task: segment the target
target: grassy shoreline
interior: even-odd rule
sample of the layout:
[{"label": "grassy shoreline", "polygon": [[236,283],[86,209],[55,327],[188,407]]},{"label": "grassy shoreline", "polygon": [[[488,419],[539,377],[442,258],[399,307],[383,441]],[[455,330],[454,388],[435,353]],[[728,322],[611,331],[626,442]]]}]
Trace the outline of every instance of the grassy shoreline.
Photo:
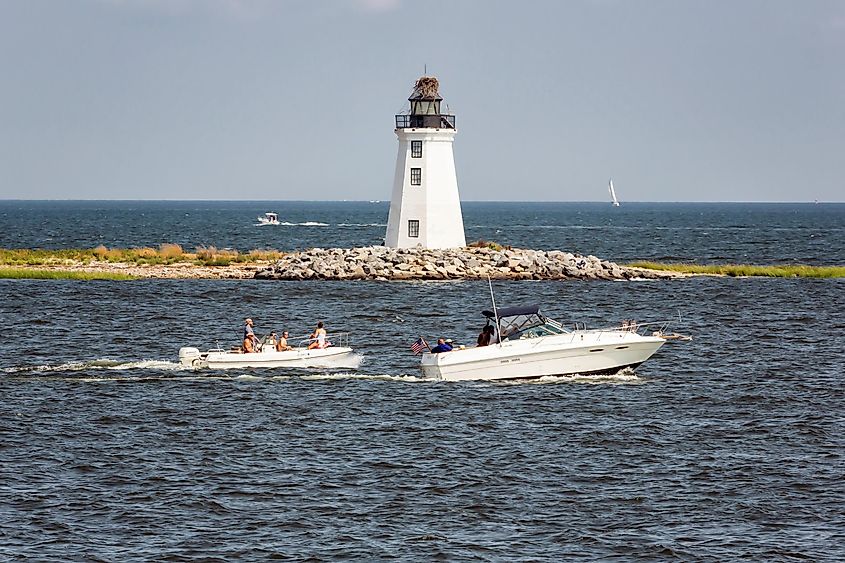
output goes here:
[{"label": "grassy shoreline", "polygon": [[719,264],[707,265],[702,265],[686,263],[661,263],[645,261],[639,261],[627,264],[628,266],[653,270],[667,271],[690,274],[726,276],[731,277],[768,277],[791,278],[795,277],[806,278],[840,278],[845,277],[845,266],[776,265]]},{"label": "grassy shoreline", "polygon": [[234,264],[245,264],[276,260],[285,254],[274,250],[255,250],[245,253],[229,249],[218,249],[213,246],[201,246],[196,248],[194,252],[185,252],[179,244],[164,243],[157,248],[146,247],[136,248],[108,248],[102,245],[92,249],[74,249],[54,250],[32,249],[0,249],[0,266],[58,266],[80,264],[87,265],[95,262],[116,263],[140,265],[169,265],[186,262],[199,266],[228,266]]},{"label": "grassy shoreline", "polygon": [[59,269],[40,269],[25,267],[21,268],[7,267],[0,267],[0,279],[58,279],[81,280],[134,280],[139,278],[134,276],[117,272],[91,271],[82,271]]}]

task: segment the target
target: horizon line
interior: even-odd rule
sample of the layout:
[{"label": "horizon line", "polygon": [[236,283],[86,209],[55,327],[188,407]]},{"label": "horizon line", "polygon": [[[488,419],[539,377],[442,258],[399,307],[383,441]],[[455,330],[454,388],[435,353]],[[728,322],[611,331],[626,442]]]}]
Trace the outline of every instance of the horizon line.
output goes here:
[{"label": "horizon line", "polygon": [[[346,199],[303,200],[295,199],[266,200],[262,199],[251,200],[233,199],[145,199],[122,198],[114,199],[90,198],[44,198],[36,199],[14,198],[0,198],[0,202],[164,202],[185,203],[192,202],[249,203],[281,203],[285,202],[296,203],[390,203],[390,200]],[[621,206],[628,204],[652,204],[675,203],[704,204],[841,204],[845,201],[822,200],[723,200],[719,201],[685,200],[629,200],[620,202]],[[544,203],[603,204],[611,206],[611,202],[603,200],[461,200],[461,203]]]}]

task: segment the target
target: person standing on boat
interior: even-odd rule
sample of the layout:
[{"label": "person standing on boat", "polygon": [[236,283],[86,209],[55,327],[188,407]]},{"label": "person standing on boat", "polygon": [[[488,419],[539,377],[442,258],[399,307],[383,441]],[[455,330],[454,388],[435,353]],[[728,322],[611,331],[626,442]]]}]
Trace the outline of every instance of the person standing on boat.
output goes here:
[{"label": "person standing on boat", "polygon": [[311,342],[308,347],[308,349],[321,349],[326,347],[326,331],[324,328],[323,322],[319,321],[315,330],[310,336]]},{"label": "person standing on boat", "polygon": [[243,342],[243,348],[245,353],[249,353],[258,351],[258,339],[254,332],[253,328],[254,324],[251,318],[246,318],[245,320]]}]

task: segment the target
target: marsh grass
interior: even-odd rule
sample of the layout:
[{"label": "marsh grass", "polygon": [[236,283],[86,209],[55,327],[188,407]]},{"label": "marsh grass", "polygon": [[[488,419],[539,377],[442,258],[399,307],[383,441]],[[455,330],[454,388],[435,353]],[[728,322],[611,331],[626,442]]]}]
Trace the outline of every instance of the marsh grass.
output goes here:
[{"label": "marsh grass", "polygon": [[225,266],[235,263],[250,263],[276,260],[282,257],[284,253],[273,250],[253,250],[248,253],[240,253],[236,250],[226,249],[218,249],[213,246],[198,246],[194,253],[185,252],[179,244],[165,243],[156,248],[146,247],[124,249],[116,248],[110,249],[102,245],[92,249],[44,250],[32,249],[0,249],[0,266],[53,266],[72,265],[77,263],[88,264],[95,261],[114,263],[124,263],[140,265],[165,265],[183,262],[190,262],[197,265],[212,266]]},{"label": "marsh grass", "polygon": [[137,278],[133,276],[125,274],[109,272],[89,272],[58,270],[50,270],[26,268],[20,268],[0,267],[0,279],[60,279],[83,280],[132,280]]},{"label": "marsh grass", "polygon": [[491,249],[495,251],[500,251],[506,249],[510,249],[510,246],[504,246],[498,243],[491,241],[487,241],[483,239],[479,239],[478,241],[472,242],[467,244],[467,247],[480,248],[487,248]]},{"label": "marsh grass", "polygon": [[661,263],[642,261],[628,264],[629,266],[655,270],[670,271],[683,273],[723,275],[733,277],[777,277],[838,278],[845,277],[845,267],[841,266],[778,265],[765,266],[738,264],[725,264],[705,265],[678,263]]}]

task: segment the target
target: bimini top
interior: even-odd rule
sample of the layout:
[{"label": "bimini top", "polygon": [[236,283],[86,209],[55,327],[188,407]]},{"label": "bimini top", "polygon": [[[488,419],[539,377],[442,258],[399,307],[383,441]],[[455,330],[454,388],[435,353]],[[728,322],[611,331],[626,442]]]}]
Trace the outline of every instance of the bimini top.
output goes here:
[{"label": "bimini top", "polygon": [[[518,316],[522,315],[526,316],[539,314],[540,305],[531,305],[519,306],[497,309],[496,313],[500,319],[510,317]],[[481,312],[486,317],[491,319],[496,317],[496,314],[492,311],[486,310]]]}]

